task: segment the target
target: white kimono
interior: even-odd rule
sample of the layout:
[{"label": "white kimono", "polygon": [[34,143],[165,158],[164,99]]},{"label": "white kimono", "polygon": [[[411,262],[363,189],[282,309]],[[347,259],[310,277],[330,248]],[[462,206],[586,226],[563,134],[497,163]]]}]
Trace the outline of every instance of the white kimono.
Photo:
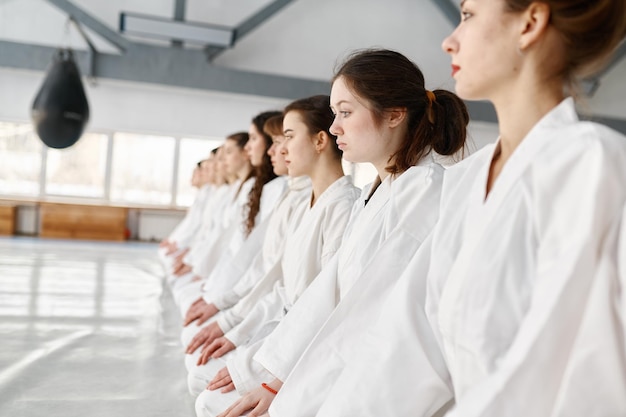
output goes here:
[{"label": "white kimono", "polygon": [[412,167],[392,182],[390,176],[380,185],[363,209],[363,201],[351,220],[351,225],[345,236],[335,264],[323,271],[273,333],[267,338],[254,359],[285,383],[270,408],[271,416],[314,416],[344,365],[356,353],[366,327],[377,318],[383,299],[405,267],[414,252],[418,250],[433,228],[439,215],[439,203],[444,169],[427,157],[417,166]]},{"label": "white kimono", "polygon": [[[234,202],[234,193],[238,187],[238,183],[233,184],[224,184],[214,189],[206,199],[201,210],[199,222],[196,226],[192,233],[185,241],[178,244],[181,249],[188,248],[189,250],[183,259],[186,264],[191,265],[205,242],[211,240],[211,235],[221,230],[216,226],[220,226],[224,223],[223,219],[227,211],[226,208]],[[168,268],[168,274],[172,285],[178,285],[180,280],[172,275]],[[175,255],[169,258],[170,264]]]},{"label": "white kimono", "polygon": [[290,309],[313,280],[340,248],[352,208],[361,191],[353,186],[349,176],[344,176],[333,183],[317,200],[313,207],[308,207],[298,224],[292,224],[286,236],[285,249],[281,263],[283,274],[282,280],[275,283],[273,291],[255,302],[253,308],[236,327],[225,329],[225,336],[237,346],[243,345],[251,339],[264,323],[281,319]]},{"label": "white kimono", "polygon": [[[360,190],[352,185],[350,177],[344,176],[327,188],[323,194],[319,196],[314,206],[307,209],[302,218],[301,222],[288,232],[282,263],[283,279],[276,283],[272,291],[256,302],[252,310],[241,323],[226,333],[225,337],[232,341],[238,348],[223,357],[221,363],[212,360],[204,367],[197,367],[196,374],[206,374],[207,383],[226,361],[234,383],[240,395],[247,392],[251,386],[256,386],[256,382],[249,382],[257,379],[256,368],[248,367],[253,354],[246,346],[249,342],[256,347],[256,342],[268,333],[297,300],[300,295],[339,249],[352,207],[359,194]],[[216,392],[205,391],[198,400],[200,404],[215,412],[223,410],[234,393],[229,396]],[[225,402],[221,399],[216,400],[210,397],[230,398]]]},{"label": "white kimono", "polygon": [[239,280],[261,249],[270,218],[281,198],[288,190],[286,177],[277,177],[263,186],[259,210],[252,233],[247,236],[243,227],[238,227],[214,269],[204,283],[202,289],[204,294],[220,294],[232,288]]},{"label": "white kimono", "polygon": [[[304,211],[305,205],[309,203],[311,192],[311,185],[309,177],[288,178],[288,189],[276,206],[269,220],[261,251],[239,281],[228,291],[217,294],[202,293],[204,300],[208,303],[213,303],[221,310],[226,310],[234,305],[248,293],[263,276],[273,273],[277,268],[280,272],[280,263],[284,249],[285,237],[289,224],[299,222]],[[274,275],[269,279],[272,283],[278,278]]]},{"label": "white kimono", "polygon": [[168,241],[176,242],[179,247],[184,246],[186,241],[190,241],[196,230],[202,222],[202,215],[205,205],[216,190],[216,188],[208,184],[205,184],[199,189],[193,202],[182,221],[178,224],[168,237]]},{"label": "white kimono", "polygon": [[197,293],[200,283],[191,279],[195,276],[206,278],[227,248],[227,244],[235,234],[243,232],[244,208],[247,201],[248,194],[254,183],[255,178],[249,178],[243,185],[238,181],[221,188],[205,209],[203,226],[197,233],[190,250],[183,259],[184,264],[192,266],[191,272],[179,277],[171,277],[174,299],[180,308],[183,315],[186,314],[190,293]]},{"label": "white kimono", "polygon": [[[289,189],[266,220],[263,229],[267,229],[260,252],[256,249],[254,259],[243,273],[235,278],[236,283],[231,288],[220,291],[201,291],[198,284],[197,292],[193,292],[187,298],[187,306],[201,296],[208,303],[214,303],[221,311],[215,316],[200,326],[192,324],[184,328],[181,337],[182,345],[187,345],[199,330],[208,325],[225,314],[230,313],[230,307],[236,305],[256,286],[266,289],[261,295],[270,291],[275,281],[282,277],[281,262],[286,231],[289,224],[299,222],[306,207],[310,203],[311,185],[308,177],[300,177],[293,179],[289,179]],[[241,262],[229,262],[231,272],[236,273],[241,269]],[[247,249],[247,243],[241,250]],[[261,292],[259,287],[256,292]]]},{"label": "white kimono", "polygon": [[257,179],[253,177],[245,181],[239,190],[231,205],[227,208],[222,219],[222,224],[218,233],[212,233],[209,239],[204,241],[198,248],[198,256],[192,261],[193,269],[193,274],[204,278],[208,277],[211,272],[219,260],[221,255],[225,252],[231,239],[244,235],[245,208],[247,204],[250,191]]},{"label": "white kimono", "polygon": [[[209,257],[215,252],[211,262],[216,262],[223,248],[219,243],[229,240],[234,230],[231,226],[238,213],[241,218],[244,202],[241,193],[234,197],[241,184],[238,180],[237,182],[219,187],[205,206],[203,213],[203,221],[201,226],[197,231],[190,245],[190,249],[183,259],[184,263],[192,266],[196,265],[205,258]],[[175,301],[180,305],[181,292],[192,283],[191,279],[199,271],[194,270],[183,276],[176,277],[171,274],[169,278]],[[242,188],[242,192],[252,186],[253,179],[249,179]],[[237,223],[243,222],[243,217]]]},{"label": "white kimono", "polygon": [[212,196],[205,206],[202,215],[202,223],[192,243],[197,243],[209,239],[213,229],[226,224],[226,219],[231,219],[225,215],[230,214],[224,209],[235,202],[235,194],[240,185],[239,180],[231,184],[223,184],[216,188]]},{"label": "white kimono", "polygon": [[232,226],[236,228],[213,269],[205,280],[192,282],[185,286],[177,298],[182,314],[185,315],[190,305],[205,293],[219,294],[228,290],[236,284],[252,262],[261,249],[270,218],[278,202],[287,191],[287,177],[278,177],[264,184],[261,197],[259,211],[256,217],[255,225],[250,234],[246,235],[242,222],[238,226],[235,220]]},{"label": "white kimono", "polygon": [[[206,184],[199,189],[195,198],[192,204],[187,211],[185,216],[181,221],[169,235],[168,240],[175,243],[179,250],[186,248],[192,240],[198,229],[201,225],[203,220],[202,215],[204,208],[209,202],[215,193],[216,187]],[[173,255],[166,255],[167,248],[159,248],[158,253],[159,257],[165,268],[167,274],[170,272]]]},{"label": "white kimono", "polygon": [[433,235],[425,311],[438,343],[433,343],[420,302],[402,288],[421,286],[423,265],[414,261],[401,279],[399,288],[388,301],[366,356],[357,358],[327,401],[332,403],[324,416],[341,415],[379,416],[382,408],[388,416],[430,416],[437,406],[451,399],[442,391],[423,387],[422,379],[447,378],[436,365],[435,344],[442,349],[453,382],[456,406],[447,416],[626,416],[626,373],[623,329],[619,317],[614,234],[626,197],[626,138],[600,125],[578,121],[571,98],[566,100],[544,117],[529,133],[507,162],[486,200],[485,192],[494,146],[487,147],[446,172],[440,219]]}]

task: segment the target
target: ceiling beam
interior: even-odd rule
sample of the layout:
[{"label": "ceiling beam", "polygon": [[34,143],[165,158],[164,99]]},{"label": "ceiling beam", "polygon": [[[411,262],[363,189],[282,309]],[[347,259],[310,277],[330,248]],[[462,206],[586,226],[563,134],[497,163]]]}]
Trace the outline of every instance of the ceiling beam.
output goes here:
[{"label": "ceiling beam", "polygon": [[174,5],[174,20],[179,21],[184,21],[185,19],[186,5],[186,0],[175,0]]},{"label": "ceiling beam", "polygon": [[71,2],[67,0],[45,0],[55,6],[88,28],[108,41],[122,52],[132,48],[133,44],[121,35],[107,26],[99,20],[93,17],[82,9]]},{"label": "ceiling beam", "polygon": [[[175,0],[174,5],[174,17],[173,15],[174,20],[182,22],[185,20],[186,4],[186,0]],[[172,46],[180,48],[184,47],[183,46],[183,42],[179,40],[172,40]]]},{"label": "ceiling beam", "polygon": [[[286,6],[295,0],[275,0],[238,25],[234,30],[233,45],[248,34],[281,10]],[[205,51],[209,60],[212,60],[225,51],[225,48],[214,46],[208,46]]]},{"label": "ceiling beam", "polygon": [[[98,54],[95,63],[94,73],[97,77],[135,82],[149,83],[180,87],[231,93],[291,99],[295,99],[320,94],[328,94],[330,90],[329,82],[229,69],[215,66],[207,62],[203,51],[139,44],[135,44],[132,51],[123,55],[105,54]],[[24,44],[0,40],[0,67],[5,67],[44,71],[48,68],[57,49],[52,47]],[[82,73],[86,73],[88,58],[88,53],[84,51],[74,51],[75,58]]]},{"label": "ceiling beam", "polygon": [[262,24],[289,4],[293,2],[293,0],[275,0],[237,26],[234,39],[235,42],[242,38]]}]

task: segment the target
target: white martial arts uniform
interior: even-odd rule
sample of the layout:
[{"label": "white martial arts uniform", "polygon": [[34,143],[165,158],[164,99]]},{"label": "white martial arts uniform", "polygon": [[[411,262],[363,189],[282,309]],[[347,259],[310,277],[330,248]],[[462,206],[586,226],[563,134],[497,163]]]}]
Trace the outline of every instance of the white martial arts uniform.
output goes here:
[{"label": "white martial arts uniform", "polygon": [[[193,262],[194,254],[208,241],[212,241],[212,234],[220,232],[226,216],[229,212],[228,207],[234,203],[234,196],[238,186],[238,182],[233,184],[224,184],[214,189],[207,198],[202,209],[200,222],[195,229],[194,233],[187,238],[185,242],[181,242],[182,248],[179,250],[188,249],[188,250],[182,261],[190,266]],[[187,284],[191,276],[182,279],[174,275],[171,270],[171,264],[173,260],[180,252],[168,257],[169,266],[168,269],[168,282],[172,287],[175,293],[177,287]]]},{"label": "white martial arts uniform", "polygon": [[[255,225],[250,234],[246,234],[243,220],[238,223],[234,220],[231,227],[235,228],[215,266],[207,277],[202,281],[191,282],[183,288],[177,298],[183,317],[191,304],[205,294],[220,294],[232,288],[239,280],[261,249],[270,218],[278,202],[288,189],[286,177],[277,177],[264,185],[261,196],[259,211],[255,220]],[[247,213],[247,208],[243,207],[243,214]]]},{"label": "white martial arts uniform", "polygon": [[[213,322],[216,318],[220,317],[246,295],[260,280],[270,287],[264,292],[269,292],[274,282],[282,276],[280,264],[284,247],[284,240],[288,225],[292,222],[298,222],[310,201],[311,185],[308,176],[288,180],[288,190],[267,219],[263,228],[267,229],[260,251],[242,274],[238,275],[237,282],[229,289],[221,291],[201,291],[199,287],[190,296],[185,294],[181,295],[181,299],[186,297],[181,303],[181,308],[185,305],[187,306],[201,296],[208,304],[213,303],[221,312],[200,326],[193,323],[183,329],[181,340],[184,346],[188,345],[199,330]],[[241,262],[229,262],[231,273],[237,274],[241,267]],[[245,250],[248,245],[244,245],[240,251]]]},{"label": "white martial arts uniform", "polygon": [[223,365],[225,361],[238,392],[226,394],[204,390],[196,402],[198,413],[212,415],[221,412],[240,395],[257,385],[257,369],[248,366],[258,343],[276,324],[291,307],[306,288],[338,250],[354,203],[360,194],[360,190],[351,184],[351,178],[346,176],[337,180],[320,195],[313,207],[309,207],[302,217],[301,222],[288,232],[282,263],[283,279],[276,283],[272,291],[259,300],[244,320],[224,335],[239,348],[225,355],[220,361],[212,360],[206,366],[198,367],[190,372],[203,376],[207,383]]},{"label": "white martial arts uniform", "polygon": [[204,278],[208,277],[210,273],[228,247],[228,244],[234,236],[243,233],[243,223],[245,219],[245,208],[247,204],[250,191],[254,185],[256,178],[253,177],[246,180],[238,190],[238,193],[224,212],[221,225],[218,225],[219,230],[217,233],[213,233],[199,245],[189,255],[194,257],[190,264],[193,266],[193,274]]},{"label": "white martial arts uniform", "polygon": [[192,205],[189,209],[188,215],[185,218],[175,229],[171,234],[169,239],[177,243],[178,248],[182,248],[187,247],[190,242],[192,241],[197,229],[202,223],[204,210],[211,198],[218,188],[210,184],[206,184],[199,189],[198,194]]},{"label": "white martial arts uniform", "polygon": [[323,271],[273,333],[267,338],[255,359],[284,384],[270,409],[272,416],[313,416],[326,396],[345,363],[357,350],[365,328],[376,319],[383,299],[405,267],[414,252],[418,250],[433,228],[439,215],[439,203],[444,170],[428,156],[418,165],[411,168],[392,181],[390,176],[380,185],[363,209],[363,200],[355,213],[338,254],[336,263]]},{"label": "white martial arts uniform", "polygon": [[206,203],[202,212],[202,221],[193,238],[189,243],[189,246],[198,246],[199,243],[208,240],[212,232],[216,227],[223,225],[225,221],[225,217],[228,212],[224,209],[234,202],[235,198],[235,194],[239,186],[240,182],[237,181],[232,184],[222,184],[214,189]]},{"label": "white martial arts uniform", "polygon": [[[453,398],[427,382],[445,378],[436,349],[441,346],[453,382],[456,406],[447,416],[551,416],[626,416],[626,373],[623,332],[618,306],[612,299],[617,298],[614,232],[626,197],[626,138],[602,126],[577,119],[572,99],[566,99],[534,126],[509,159],[486,199],[485,192],[494,146],[488,147],[448,170],[445,177],[440,218],[433,234],[429,272],[425,283],[419,258],[406,270],[385,306],[385,311],[371,335],[367,349],[347,367],[318,415],[330,416],[429,416],[442,404]],[[427,290],[426,307],[422,308],[424,286]]]},{"label": "white martial arts uniform", "polygon": [[[191,240],[203,221],[202,217],[203,209],[217,189],[213,185],[206,184],[198,189],[195,199],[187,211],[184,218],[177,225],[167,238],[168,241],[176,244],[178,250],[184,249]],[[171,265],[170,256],[166,255],[168,248],[159,248],[158,254],[161,261],[168,272]]]},{"label": "white martial arts uniform", "polygon": [[175,301],[178,303],[182,292],[187,285],[198,286],[197,282],[193,284],[192,278],[196,276],[206,279],[219,260],[221,255],[225,252],[232,237],[241,230],[244,219],[244,211],[250,190],[254,184],[256,178],[250,178],[242,184],[240,180],[231,184],[224,199],[219,201],[212,207],[217,216],[211,216],[210,224],[203,228],[201,237],[193,242],[191,250],[184,256],[183,262],[192,267],[191,272],[176,278],[172,286]]},{"label": "white martial arts uniform", "polygon": [[277,177],[263,186],[259,210],[252,233],[247,236],[242,223],[229,242],[227,250],[221,256],[218,263],[205,281],[202,289],[204,294],[221,294],[233,288],[250,265],[261,249],[270,218],[282,196],[288,191],[287,177]]},{"label": "white martial arts uniform", "polygon": [[203,293],[203,299],[208,303],[213,303],[220,310],[226,312],[233,307],[261,282],[259,286],[264,288],[263,293],[269,292],[276,281],[282,277],[281,262],[285,246],[285,241],[289,226],[299,223],[310,202],[311,192],[311,182],[307,176],[294,178],[289,180],[289,191],[278,204],[270,219],[261,252],[236,285],[231,289],[220,294]]}]

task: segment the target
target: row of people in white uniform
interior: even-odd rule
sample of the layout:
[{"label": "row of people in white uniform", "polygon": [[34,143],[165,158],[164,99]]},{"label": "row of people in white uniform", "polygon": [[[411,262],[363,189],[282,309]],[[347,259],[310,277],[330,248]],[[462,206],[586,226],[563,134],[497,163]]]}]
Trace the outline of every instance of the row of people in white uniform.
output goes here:
[{"label": "row of people in white uniform", "polygon": [[[270,415],[275,416],[519,416],[626,416],[626,301],[622,295],[626,271],[626,231],[622,223],[626,193],[626,137],[603,126],[579,120],[566,89],[574,78],[608,57],[626,34],[626,12],[623,0],[581,1],[466,0],[461,5],[463,21],[442,46],[452,57],[457,94],[464,99],[488,99],[496,106],[500,130],[499,140],[444,171],[430,154],[453,155],[463,147],[468,116],[462,100],[446,90],[427,91],[420,70],[401,54],[384,50],[359,51],[350,57],[334,76],[329,103],[333,113],[322,118],[323,106],[306,106],[320,97],[296,101],[284,110],[283,141],[274,135],[291,177],[309,176],[313,189],[300,188],[302,210],[294,198],[288,218],[279,217],[281,202],[275,204],[259,255],[221,290],[207,291],[210,282],[227,276],[210,273],[201,299],[185,312],[187,363],[198,416]],[[357,199],[353,186],[332,166],[335,142],[348,162],[372,162],[379,176]],[[344,237],[326,249],[325,230]],[[239,254],[251,239],[244,234]],[[323,200],[336,191],[335,204]],[[603,39],[588,35],[601,29]],[[310,214],[327,203],[324,213]],[[226,262],[240,264],[237,255]],[[277,156],[275,144],[268,153]]]}]

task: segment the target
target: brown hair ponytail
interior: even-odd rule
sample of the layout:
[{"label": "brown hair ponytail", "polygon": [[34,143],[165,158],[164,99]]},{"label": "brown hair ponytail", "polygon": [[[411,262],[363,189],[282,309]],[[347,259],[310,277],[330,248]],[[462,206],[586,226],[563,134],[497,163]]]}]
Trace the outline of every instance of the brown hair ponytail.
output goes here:
[{"label": "brown hair ponytail", "polygon": [[403,55],[394,51],[383,49],[369,49],[352,53],[335,74],[333,81],[341,77],[354,94],[367,101],[376,121],[380,123],[385,112],[394,108],[405,108],[407,112],[407,132],[400,148],[390,156],[387,171],[393,174],[400,174],[416,164],[432,150],[443,155],[451,155],[463,148],[467,136],[466,127],[470,119],[465,104],[454,93],[444,90],[437,90],[430,95],[425,88],[423,74],[415,64]]},{"label": "brown hair ponytail", "polygon": [[264,130],[265,121],[273,117],[283,115],[278,111],[268,111],[260,114],[253,118],[252,122],[264,141],[265,145],[265,151],[260,165],[253,167],[252,174],[256,179],[254,184],[249,193],[248,200],[246,207],[246,214],[245,227],[246,235],[250,234],[254,228],[255,224],[256,218],[260,210],[260,203],[264,185],[277,177],[273,170],[270,157],[266,153],[272,143],[272,139]]},{"label": "brown hair ponytail", "polygon": [[467,134],[466,128],[469,121],[469,115],[463,101],[455,94],[449,91],[440,89],[432,92],[432,101],[428,96],[429,91],[424,91],[424,110],[419,118],[419,113],[416,113],[414,118],[409,118],[408,137],[404,142],[402,147],[392,156],[393,164],[386,169],[393,174],[402,173],[411,166],[415,165],[432,150],[441,155],[449,156],[454,154],[463,148]]}]

